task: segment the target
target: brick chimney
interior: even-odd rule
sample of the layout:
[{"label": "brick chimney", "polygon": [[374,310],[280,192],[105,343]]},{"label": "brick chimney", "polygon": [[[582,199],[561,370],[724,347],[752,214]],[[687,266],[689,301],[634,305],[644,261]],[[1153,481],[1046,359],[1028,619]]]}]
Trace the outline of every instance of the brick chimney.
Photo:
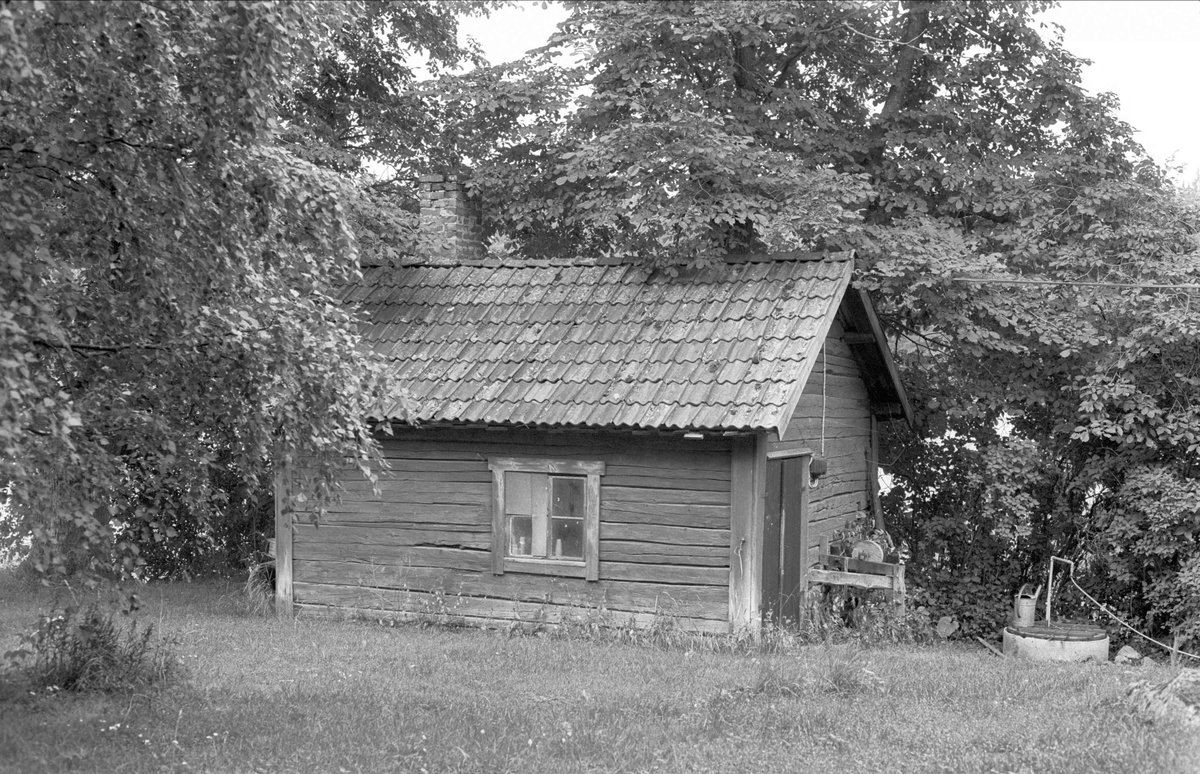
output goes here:
[{"label": "brick chimney", "polygon": [[469,197],[465,188],[466,175],[448,175],[428,174],[420,176],[420,240],[426,257],[436,263],[455,263],[481,260],[487,255],[483,241],[482,208],[477,198]]}]

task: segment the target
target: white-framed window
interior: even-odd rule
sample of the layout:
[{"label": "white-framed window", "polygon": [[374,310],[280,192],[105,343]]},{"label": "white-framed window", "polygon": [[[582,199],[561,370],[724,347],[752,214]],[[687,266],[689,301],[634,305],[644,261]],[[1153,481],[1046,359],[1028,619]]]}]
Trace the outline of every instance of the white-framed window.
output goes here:
[{"label": "white-framed window", "polygon": [[604,474],[604,462],[532,458],[491,458],[488,463],[493,475],[492,526],[493,573],[524,572],[598,579],[600,477]]}]

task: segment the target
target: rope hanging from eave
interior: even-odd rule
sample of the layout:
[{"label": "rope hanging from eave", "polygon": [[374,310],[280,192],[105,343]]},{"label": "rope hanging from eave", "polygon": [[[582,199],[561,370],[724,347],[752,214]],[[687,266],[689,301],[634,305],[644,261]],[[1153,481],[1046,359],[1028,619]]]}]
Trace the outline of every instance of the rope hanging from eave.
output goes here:
[{"label": "rope hanging from eave", "polygon": [[821,349],[822,375],[822,407],[821,430],[821,457],[827,459],[825,451],[826,421],[826,388],[827,366],[826,364],[827,354],[826,346],[827,342],[823,341]]}]

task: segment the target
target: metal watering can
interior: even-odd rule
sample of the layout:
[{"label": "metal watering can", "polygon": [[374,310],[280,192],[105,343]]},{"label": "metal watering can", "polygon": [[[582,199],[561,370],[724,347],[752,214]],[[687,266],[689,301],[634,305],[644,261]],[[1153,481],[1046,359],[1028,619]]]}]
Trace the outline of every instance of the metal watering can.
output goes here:
[{"label": "metal watering can", "polygon": [[1014,598],[1014,606],[1013,619],[1016,627],[1029,627],[1034,626],[1036,601],[1043,586],[1038,585],[1031,595],[1029,591],[1029,584],[1024,584]]}]

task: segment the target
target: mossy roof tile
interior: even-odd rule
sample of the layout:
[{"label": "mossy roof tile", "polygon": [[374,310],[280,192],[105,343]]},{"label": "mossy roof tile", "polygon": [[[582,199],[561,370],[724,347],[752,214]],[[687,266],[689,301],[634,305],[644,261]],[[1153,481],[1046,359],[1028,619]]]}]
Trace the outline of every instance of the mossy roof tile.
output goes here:
[{"label": "mossy roof tile", "polygon": [[398,394],[379,401],[379,417],[422,422],[441,421],[659,429],[750,430],[778,429],[812,365],[808,362],[849,282],[853,258],[844,253],[724,265],[675,277],[628,265],[598,266],[540,262],[500,266],[408,266],[366,269],[361,286],[347,290],[347,302],[358,301],[368,348],[391,359]]}]

